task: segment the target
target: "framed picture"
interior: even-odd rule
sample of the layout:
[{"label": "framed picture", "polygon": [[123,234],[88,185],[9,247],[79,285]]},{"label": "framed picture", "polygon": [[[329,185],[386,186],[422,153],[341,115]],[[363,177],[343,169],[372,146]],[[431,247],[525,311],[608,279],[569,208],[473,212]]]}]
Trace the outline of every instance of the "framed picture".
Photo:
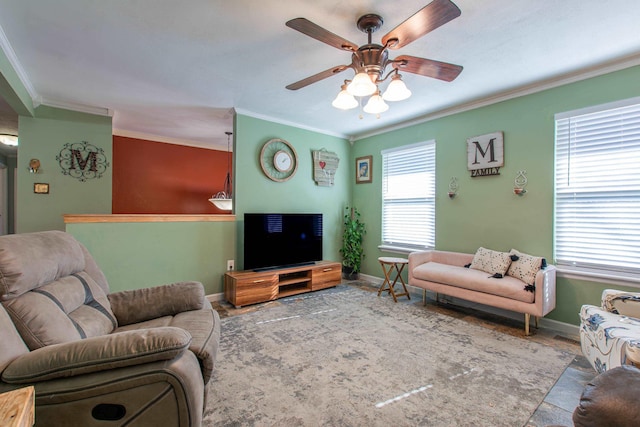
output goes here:
[{"label": "framed picture", "polygon": [[34,183],[34,193],[39,194],[48,194],[49,192],[49,184],[47,183]]},{"label": "framed picture", "polygon": [[356,158],[356,184],[365,183],[372,183],[372,155]]}]

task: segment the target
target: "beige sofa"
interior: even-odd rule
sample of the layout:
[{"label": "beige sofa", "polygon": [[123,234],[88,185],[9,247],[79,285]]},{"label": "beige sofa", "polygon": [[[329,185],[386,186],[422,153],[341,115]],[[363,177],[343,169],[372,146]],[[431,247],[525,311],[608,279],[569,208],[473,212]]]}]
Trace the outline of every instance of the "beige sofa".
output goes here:
[{"label": "beige sofa", "polygon": [[0,236],[0,392],[31,385],[35,386],[36,426],[151,426],[200,426],[206,400],[205,390],[213,371],[220,331],[219,317],[205,298],[203,286],[197,282],[185,282],[137,290],[109,293],[107,280],[85,247],[69,234],[59,231]]},{"label": "beige sofa", "polygon": [[492,277],[487,272],[464,267],[474,260],[474,254],[432,250],[410,253],[408,260],[408,279],[409,285],[423,289],[423,297],[426,304],[426,290],[439,293],[474,302],[525,314],[525,334],[529,335],[530,316],[533,315],[537,326],[537,318],[545,315],[555,308],[556,298],[555,286],[556,270],[554,266],[550,265],[535,274],[535,289],[518,279],[507,275],[501,278]]}]

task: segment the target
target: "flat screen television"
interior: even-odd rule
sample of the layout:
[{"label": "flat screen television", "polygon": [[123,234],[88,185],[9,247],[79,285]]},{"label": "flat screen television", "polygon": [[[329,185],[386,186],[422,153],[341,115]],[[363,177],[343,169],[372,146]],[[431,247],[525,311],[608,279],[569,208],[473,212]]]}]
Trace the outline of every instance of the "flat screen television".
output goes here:
[{"label": "flat screen television", "polygon": [[323,223],[322,214],[314,213],[244,213],[244,269],[249,270],[263,270],[309,264],[322,260]]}]

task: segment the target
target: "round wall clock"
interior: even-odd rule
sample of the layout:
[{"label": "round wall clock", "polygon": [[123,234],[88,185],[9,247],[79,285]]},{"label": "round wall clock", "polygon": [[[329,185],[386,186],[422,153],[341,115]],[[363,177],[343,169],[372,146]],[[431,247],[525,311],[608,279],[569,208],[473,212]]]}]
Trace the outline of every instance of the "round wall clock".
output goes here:
[{"label": "round wall clock", "polygon": [[297,154],[294,148],[285,140],[276,138],[266,142],[263,147],[260,154],[260,164],[263,171],[268,178],[277,182],[284,182],[291,178],[297,170],[298,163]]}]

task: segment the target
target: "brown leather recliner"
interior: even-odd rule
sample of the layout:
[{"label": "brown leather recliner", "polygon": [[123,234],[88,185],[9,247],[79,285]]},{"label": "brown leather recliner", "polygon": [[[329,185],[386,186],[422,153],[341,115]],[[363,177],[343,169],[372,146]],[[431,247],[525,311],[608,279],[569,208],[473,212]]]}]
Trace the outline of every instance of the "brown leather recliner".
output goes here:
[{"label": "brown leather recliner", "polygon": [[69,234],[59,231],[0,236],[0,392],[31,385],[35,386],[36,426],[85,426],[102,425],[153,426],[200,426],[206,400],[205,391],[213,370],[220,334],[219,316],[206,299],[200,282],[183,282],[143,289],[110,293],[107,280],[85,247]]}]

